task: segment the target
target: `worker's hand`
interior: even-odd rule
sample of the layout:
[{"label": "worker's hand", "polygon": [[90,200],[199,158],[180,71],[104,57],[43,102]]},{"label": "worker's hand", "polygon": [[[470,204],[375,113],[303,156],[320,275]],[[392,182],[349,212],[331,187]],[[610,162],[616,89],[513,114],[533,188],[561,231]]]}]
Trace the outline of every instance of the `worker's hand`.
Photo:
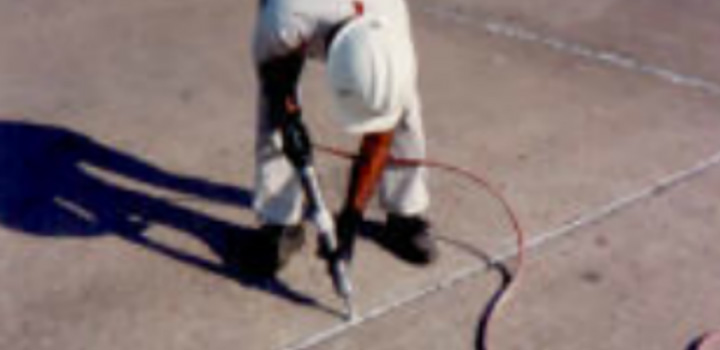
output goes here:
[{"label": "worker's hand", "polygon": [[320,257],[331,262],[341,260],[348,262],[352,259],[354,250],[354,244],[357,232],[360,228],[362,221],[362,213],[351,209],[345,209],[336,217],[336,231],[335,233],[337,240],[335,247],[329,247],[327,241],[321,239],[319,242],[319,248],[318,253]]},{"label": "worker's hand", "polygon": [[309,133],[301,119],[299,107],[297,110],[292,111],[293,115],[288,115],[281,126],[281,132],[283,143],[283,150],[288,159],[296,169],[300,170],[312,163],[312,146]]},{"label": "worker's hand", "polygon": [[354,252],[354,245],[356,237],[362,223],[362,213],[353,209],[345,208],[340,214],[337,219],[336,228],[337,231],[336,236],[338,239],[338,244],[337,253],[339,258],[345,261],[349,261],[352,259]]}]

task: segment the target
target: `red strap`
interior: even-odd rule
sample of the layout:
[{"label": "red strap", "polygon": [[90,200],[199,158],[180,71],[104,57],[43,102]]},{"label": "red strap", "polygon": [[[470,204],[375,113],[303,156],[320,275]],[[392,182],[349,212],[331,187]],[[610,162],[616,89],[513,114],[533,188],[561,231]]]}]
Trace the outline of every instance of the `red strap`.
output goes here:
[{"label": "red strap", "polygon": [[365,6],[363,2],[358,0],[359,1],[354,1],[353,4],[356,15],[363,15],[365,12]]}]

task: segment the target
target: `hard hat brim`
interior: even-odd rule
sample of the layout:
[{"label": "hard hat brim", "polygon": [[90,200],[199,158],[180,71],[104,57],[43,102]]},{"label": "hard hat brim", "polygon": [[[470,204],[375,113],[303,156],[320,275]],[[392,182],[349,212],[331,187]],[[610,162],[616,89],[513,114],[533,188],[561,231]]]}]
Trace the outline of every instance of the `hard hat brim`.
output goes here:
[{"label": "hard hat brim", "polygon": [[[329,84],[333,87],[336,116],[344,130],[352,134],[362,134],[389,131],[395,127],[401,117],[406,93],[397,93],[407,86],[405,81],[397,80],[398,75],[390,76],[391,88],[388,92],[392,97],[387,101],[386,108],[374,108],[368,105],[366,100],[355,95],[345,93],[345,91],[359,91],[352,89],[346,89],[343,84],[335,85],[333,78],[344,78],[348,81],[356,81],[341,60],[334,61],[336,53],[349,47],[345,40],[359,28],[364,26],[371,27],[381,25],[385,28],[391,28],[388,21],[384,18],[364,16],[348,22],[336,35],[328,50],[328,58]],[[392,56],[384,56],[382,60],[392,59],[384,62],[389,62],[395,66],[410,66],[410,64],[398,63],[399,58],[410,57],[407,53],[397,51],[406,47],[391,40],[396,40],[395,33],[391,32],[385,32],[383,37],[377,38],[375,42],[380,47],[391,47],[395,52]],[[369,80],[373,82],[389,80],[373,78]],[[406,79],[406,74],[400,76]],[[372,45],[367,48],[378,47]]]}]

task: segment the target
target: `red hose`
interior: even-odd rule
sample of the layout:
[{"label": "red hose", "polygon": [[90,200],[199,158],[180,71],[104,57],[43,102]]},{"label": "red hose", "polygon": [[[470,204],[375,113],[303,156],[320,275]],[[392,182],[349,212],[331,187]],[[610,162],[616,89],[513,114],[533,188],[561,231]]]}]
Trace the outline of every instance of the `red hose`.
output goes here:
[{"label": "red hose", "polygon": [[[488,181],[483,177],[469,170],[445,163],[427,159],[419,159],[395,158],[391,157],[388,163],[398,166],[434,168],[458,175],[469,180],[475,184],[483,188],[495,199],[500,203],[507,216],[516,235],[517,253],[517,265],[508,282],[500,287],[502,288],[487,308],[488,313],[483,316],[485,328],[478,345],[483,349],[487,348],[485,343],[487,338],[486,335],[490,333],[490,326],[499,307],[504,304],[510,294],[509,292],[515,288],[520,278],[524,259],[525,233],[521,225],[518,217],[514,210],[502,193]],[[355,159],[357,154],[325,145],[315,144],[314,148],[323,153],[346,159]]]}]

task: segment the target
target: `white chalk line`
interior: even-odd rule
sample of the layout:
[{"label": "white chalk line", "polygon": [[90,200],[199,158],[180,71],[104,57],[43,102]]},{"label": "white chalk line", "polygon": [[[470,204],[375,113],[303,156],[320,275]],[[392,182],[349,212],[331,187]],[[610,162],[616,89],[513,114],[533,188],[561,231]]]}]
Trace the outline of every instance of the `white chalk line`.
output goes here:
[{"label": "white chalk line", "polygon": [[[534,250],[551,242],[575,232],[582,228],[595,224],[611,217],[632,205],[653,197],[690,180],[720,163],[720,150],[713,155],[698,162],[692,167],[676,172],[657,181],[651,185],[621,197],[603,206],[589,212],[555,229],[535,235],[528,242],[525,247],[526,252]],[[336,337],[351,329],[378,318],[433,294],[450,289],[457,284],[466,280],[488,269],[488,264],[484,262],[466,267],[453,273],[445,279],[410,293],[391,303],[368,310],[367,313],[350,322],[341,323],[310,336],[282,349],[287,350],[304,350],[319,345]],[[517,246],[501,252],[494,257],[494,262],[503,262],[518,256]]]},{"label": "white chalk line", "polygon": [[[537,235],[528,240],[526,248],[530,249],[541,246],[548,242],[576,231],[581,228],[587,227],[609,218],[632,205],[636,204],[643,200],[651,198],[661,194],[666,191],[690,180],[695,177],[700,175],[711,168],[720,164],[720,150],[713,155],[698,162],[692,167],[676,172],[657,181],[654,184],[619,198],[593,211],[580,216],[555,229]],[[498,261],[502,262],[517,255],[517,248],[511,248],[498,254],[497,257]]]},{"label": "white chalk line", "polygon": [[680,73],[664,67],[644,62],[638,59],[612,51],[597,49],[578,43],[571,42],[557,37],[543,35],[513,24],[470,16],[454,9],[441,6],[423,7],[420,11],[460,25],[480,28],[491,34],[527,42],[537,43],[561,52],[570,54],[635,72],[650,75],[679,86],[695,88],[714,95],[720,95],[720,84],[697,76]]}]

